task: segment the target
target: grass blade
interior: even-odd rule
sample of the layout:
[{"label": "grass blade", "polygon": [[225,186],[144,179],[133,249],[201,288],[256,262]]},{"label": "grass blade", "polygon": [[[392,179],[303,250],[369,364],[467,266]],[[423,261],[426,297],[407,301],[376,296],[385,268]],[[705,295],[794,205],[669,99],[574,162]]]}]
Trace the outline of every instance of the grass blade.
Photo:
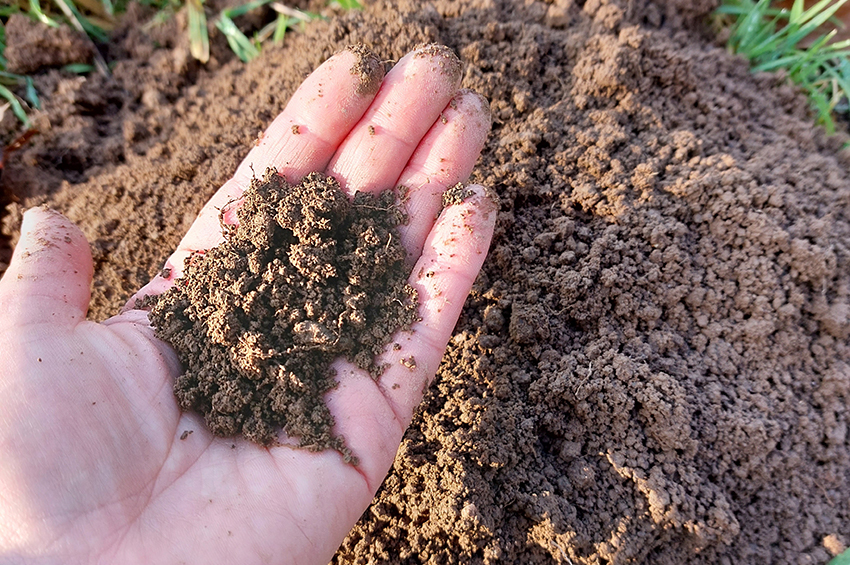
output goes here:
[{"label": "grass blade", "polygon": [[275,30],[273,38],[273,42],[278,45],[282,43],[284,39],[286,32],[289,27],[290,23],[290,18],[282,14],[278,14],[276,20]]},{"label": "grass blade", "polygon": [[87,17],[92,20],[92,15],[101,17],[102,18],[108,18],[112,16],[107,11],[107,7],[104,2],[111,2],[111,0],[74,0],[74,1],[78,8],[87,12]]},{"label": "grass blade", "polygon": [[202,63],[207,63],[209,59],[209,40],[207,28],[207,22],[203,7],[203,0],[188,0],[187,4],[188,18],[188,31],[190,39],[190,51],[193,57]]},{"label": "grass blade", "polygon": [[850,548],[842,553],[831,560],[827,565],[850,565]]},{"label": "grass blade", "polygon": [[344,10],[362,10],[363,6],[358,0],[333,0],[330,2],[330,6],[335,6],[340,8]]},{"label": "grass blade", "polygon": [[105,31],[88,21],[79,11],[74,4],[73,0],[53,0],[65,15],[71,25],[77,29],[82,33],[102,43],[108,42],[108,37]]},{"label": "grass blade", "polygon": [[225,35],[231,48],[240,59],[247,62],[259,55],[260,51],[260,45],[273,33],[275,44],[282,42],[286,32],[296,24],[302,24],[316,19],[316,15],[291,8],[277,2],[272,3],[272,8],[279,13],[276,21],[266,26],[257,33],[254,40],[249,39],[234,23],[233,19],[268,4],[273,0],[254,0],[237,7],[223,10],[216,22],[216,27]]},{"label": "grass blade", "polygon": [[41,108],[39,98],[35,89],[33,81],[31,77],[17,74],[6,71],[0,71],[0,83],[11,85],[23,86],[25,89],[25,96],[30,105],[37,109]]},{"label": "grass blade", "polygon": [[0,85],[0,96],[6,99],[11,107],[16,117],[21,121],[25,128],[29,129],[31,125],[30,121],[19,100],[9,89],[2,85]]},{"label": "grass blade", "polygon": [[[72,0],[54,0],[66,16],[71,25],[87,37],[90,42],[95,38],[102,42],[106,42],[108,38],[106,34],[103,30],[92,24],[82,16],[76,8]],[[102,75],[109,76],[109,69],[105,61],[95,45],[92,43],[95,64]]]},{"label": "grass blade", "polygon": [[287,30],[293,27],[302,21],[298,18],[293,17],[280,13],[279,12],[276,22],[276,27],[273,39],[275,44],[279,44],[283,42]]},{"label": "grass blade", "polygon": [[247,62],[259,55],[260,51],[238,28],[233,21],[227,14],[227,9],[221,13],[215,25],[225,36],[229,45],[234,52],[243,62]]},{"label": "grass blade", "polygon": [[274,10],[281,14],[294,18],[300,22],[308,23],[316,19],[322,19],[320,15],[308,12],[305,12],[285,5],[279,2],[274,2],[271,6]]},{"label": "grass blade", "polygon": [[227,15],[228,18],[232,19],[241,16],[270,2],[272,0],[254,0],[252,1],[240,6],[224,10],[222,13]]},{"label": "grass blade", "polygon": [[35,16],[37,20],[46,25],[50,27],[59,27],[59,23],[46,15],[41,8],[39,0],[29,0],[29,10],[30,14]]},{"label": "grass blade", "polygon": [[29,102],[35,109],[40,110],[41,108],[40,101],[36,90],[35,89],[33,81],[31,77],[27,76],[25,79],[25,94],[26,98]]},{"label": "grass blade", "polygon": [[64,66],[61,70],[74,74],[86,74],[91,72],[95,70],[95,66],[83,63],[73,63]]},{"label": "grass blade", "polygon": [[789,21],[797,21],[801,16],[804,10],[804,0],[794,0],[791,11],[789,15]]}]

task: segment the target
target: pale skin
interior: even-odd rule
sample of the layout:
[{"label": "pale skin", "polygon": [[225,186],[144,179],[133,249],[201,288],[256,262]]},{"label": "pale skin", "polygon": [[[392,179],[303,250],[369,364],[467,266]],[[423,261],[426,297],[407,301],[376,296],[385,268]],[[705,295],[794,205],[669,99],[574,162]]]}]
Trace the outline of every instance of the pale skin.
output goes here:
[{"label": "pale skin", "polygon": [[167,263],[171,276],[157,276],[135,296],[162,293],[179,277],[184,258],[193,251],[212,247],[221,240],[218,208],[242,192],[252,175],[273,166],[291,182],[316,169],[335,176],[349,194],[405,184],[410,222],[400,233],[413,269],[409,280],[419,292],[421,322],[394,337],[401,350],[388,347],[381,360],[391,366],[377,381],[340,359],[335,364],[339,386],[325,396],[336,421],[334,432],[343,435],[360,465],[347,465],[336,451],[312,453],[285,445],[266,448],[235,438],[213,438],[198,415],[180,412],[171,389],[181,365],[172,348],[155,338],[144,311],[133,309],[133,298],[122,313],[100,324],[85,320],[93,271],[89,246],[79,229],[58,213],[41,207],[27,211],[12,262],[0,283],[0,556],[3,563],[271,563],[326,564],[373,497],[387,473],[414,410],[435,373],[465,299],[486,255],[498,208],[488,191],[478,185],[464,202],[441,209],[441,195],[445,188],[468,178],[490,128],[489,105],[477,94],[459,89],[460,73],[451,71],[455,59],[444,50],[424,49],[406,55],[386,74],[378,91],[362,89],[361,78],[349,71],[358,58],[351,50],[338,53],[308,77],[231,178],[211,199]]}]

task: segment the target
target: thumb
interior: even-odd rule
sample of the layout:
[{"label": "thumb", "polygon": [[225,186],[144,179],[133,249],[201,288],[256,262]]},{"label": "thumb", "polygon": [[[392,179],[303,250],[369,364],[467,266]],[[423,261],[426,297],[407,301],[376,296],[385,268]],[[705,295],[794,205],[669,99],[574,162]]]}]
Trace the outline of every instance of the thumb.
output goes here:
[{"label": "thumb", "polygon": [[16,247],[10,264],[0,283],[0,309],[10,322],[69,324],[74,325],[85,319],[90,299],[90,287],[93,271],[91,252],[87,240],[78,227],[61,214],[44,206],[25,211],[21,228],[21,237]]}]

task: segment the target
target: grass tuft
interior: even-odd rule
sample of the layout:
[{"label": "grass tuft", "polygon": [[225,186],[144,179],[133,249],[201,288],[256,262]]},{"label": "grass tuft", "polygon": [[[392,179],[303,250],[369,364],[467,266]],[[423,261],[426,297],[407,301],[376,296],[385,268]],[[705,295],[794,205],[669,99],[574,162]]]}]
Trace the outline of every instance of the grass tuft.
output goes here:
[{"label": "grass tuft", "polygon": [[321,17],[320,15],[295,9],[276,2],[271,4],[272,9],[278,13],[276,19],[254,34],[254,38],[248,38],[236,25],[232,19],[242,16],[271,2],[273,0],[254,0],[241,6],[223,10],[216,21],[216,26],[225,36],[231,48],[240,59],[246,63],[260,54],[262,44],[271,37],[276,44],[281,43],[289,29],[303,25]]},{"label": "grass tuft", "polygon": [[[753,72],[785,70],[791,80],[806,92],[819,123],[830,133],[835,133],[834,112],[847,112],[850,93],[850,40],[833,42],[836,31],[818,35],[825,23],[833,21],[835,13],[849,0],[821,0],[806,10],[803,0],[795,0],[790,10],[774,8],[770,0],[725,0],[716,12],[717,16],[731,18],[731,24],[728,48],[734,53],[742,55],[750,61]],[[804,40],[812,42],[806,48],[802,44]]]},{"label": "grass tuft", "polygon": [[[0,7],[0,97],[7,102],[0,106],[0,115],[9,107],[26,128],[30,128],[30,121],[27,113],[29,109],[40,109],[40,102],[31,77],[7,72],[3,54],[6,43],[4,21],[13,14],[23,14],[35,21],[51,27],[70,25],[96,43],[108,43],[115,16],[125,11],[131,1],[156,9],[156,13],[148,25],[156,25],[171,17],[185,5],[187,12],[191,55],[202,63],[208,63],[210,56],[210,42],[204,0],[2,0],[7,4]],[[306,24],[324,16],[295,9],[273,0],[252,0],[243,5],[223,10],[215,19],[215,27],[225,36],[231,49],[243,61],[247,62],[259,55],[263,44],[270,39],[277,44],[282,43],[288,31],[303,28]],[[250,37],[241,31],[234,20],[269,3],[276,14],[273,20]],[[65,71],[77,74],[85,74],[96,70],[108,76],[109,70],[99,51],[94,48],[94,64],[73,64],[62,67]],[[328,5],[346,10],[363,9],[359,0],[329,0]]]}]

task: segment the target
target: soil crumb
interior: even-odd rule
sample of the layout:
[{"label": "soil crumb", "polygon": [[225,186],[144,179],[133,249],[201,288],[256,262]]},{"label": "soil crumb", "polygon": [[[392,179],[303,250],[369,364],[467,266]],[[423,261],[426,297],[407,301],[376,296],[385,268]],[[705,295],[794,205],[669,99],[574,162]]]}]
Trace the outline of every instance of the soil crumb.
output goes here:
[{"label": "soil crumb", "polygon": [[453,205],[462,203],[468,197],[475,193],[461,183],[459,183],[449,188],[443,193],[442,200],[442,204],[444,208]]},{"label": "soil crumb", "polygon": [[163,295],[149,299],[152,304],[150,318],[160,338],[174,345],[186,370],[175,382],[174,390],[182,409],[202,413],[210,430],[217,436],[241,435],[262,445],[275,445],[279,428],[308,450],[336,449],[355,465],[342,437],[332,435],[333,419],[322,396],[336,385],[331,362],[341,356],[377,377],[384,367],[374,365],[374,359],[395,332],[419,319],[416,291],[407,283],[406,254],[395,227],[405,218],[395,205],[392,190],[378,196],[359,192],[351,202],[334,179],[315,172],[293,186],[271,168],[245,191],[237,212],[238,226],[221,224],[226,240],[215,248],[188,258],[184,275]]},{"label": "soil crumb", "polygon": [[350,70],[350,74],[358,76],[360,83],[357,88],[357,93],[365,96],[375,94],[379,89],[384,76],[384,68],[380,60],[364,44],[355,44],[345,48],[356,56],[357,60]]}]

